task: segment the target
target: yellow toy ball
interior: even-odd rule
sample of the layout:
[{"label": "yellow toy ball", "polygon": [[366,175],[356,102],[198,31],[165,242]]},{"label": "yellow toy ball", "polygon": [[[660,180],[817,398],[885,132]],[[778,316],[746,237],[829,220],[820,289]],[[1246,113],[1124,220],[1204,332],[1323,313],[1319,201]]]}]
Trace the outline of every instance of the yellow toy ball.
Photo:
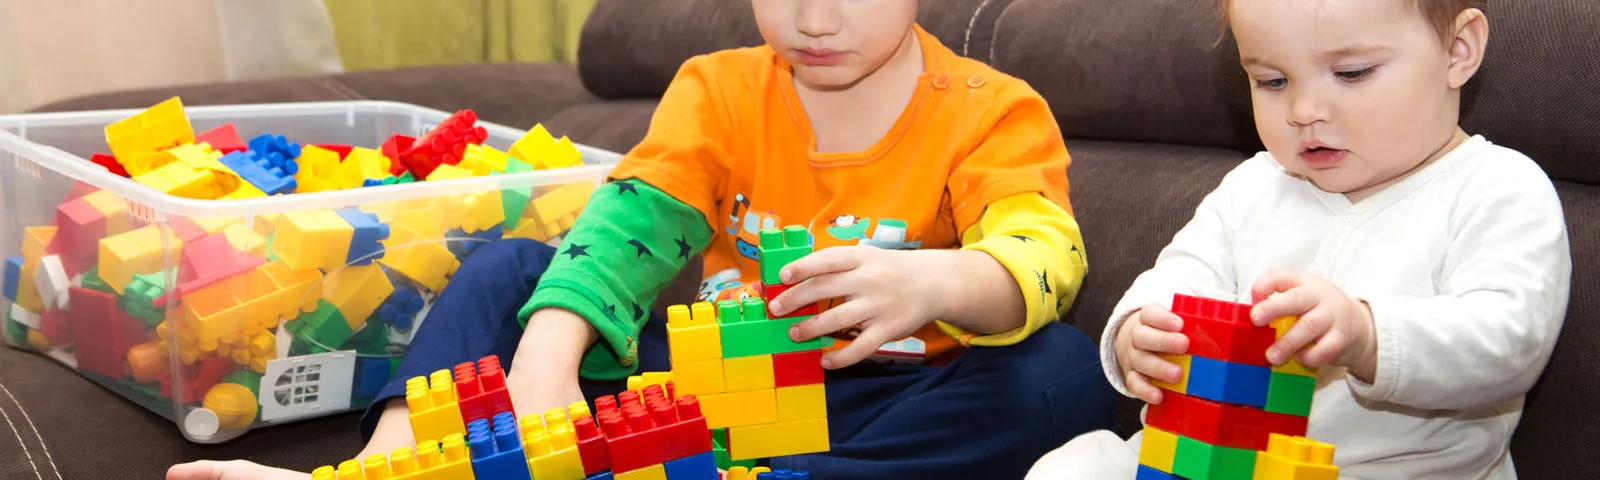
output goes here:
[{"label": "yellow toy ball", "polygon": [[242,429],[248,427],[256,418],[258,411],[257,398],[248,388],[238,384],[230,383],[220,383],[208,391],[203,401],[203,407],[216,413],[221,429]]}]

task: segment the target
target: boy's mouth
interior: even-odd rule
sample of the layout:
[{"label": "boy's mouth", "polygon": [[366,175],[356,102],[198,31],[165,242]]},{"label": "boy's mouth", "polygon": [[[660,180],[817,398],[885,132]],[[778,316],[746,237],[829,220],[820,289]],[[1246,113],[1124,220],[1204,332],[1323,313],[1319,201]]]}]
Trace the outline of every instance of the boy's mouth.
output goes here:
[{"label": "boy's mouth", "polygon": [[1337,149],[1315,140],[1303,142],[1300,156],[1307,166],[1315,170],[1321,170],[1336,167],[1347,154],[1348,150]]},{"label": "boy's mouth", "polygon": [[842,62],[845,56],[843,52],[822,48],[806,48],[797,50],[796,53],[799,58],[800,63],[812,66],[826,66],[837,65]]}]

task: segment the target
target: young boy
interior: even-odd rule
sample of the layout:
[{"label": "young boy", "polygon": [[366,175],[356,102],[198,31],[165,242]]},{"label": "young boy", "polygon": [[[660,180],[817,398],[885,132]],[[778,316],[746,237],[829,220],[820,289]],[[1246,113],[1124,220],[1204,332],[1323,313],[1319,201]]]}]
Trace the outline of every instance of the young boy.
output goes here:
[{"label": "young boy", "polygon": [[[1571,265],[1562,209],[1549,178],[1527,157],[1458,128],[1461,88],[1482,64],[1488,28],[1480,0],[1230,0],[1222,3],[1251,83],[1256,126],[1267,150],[1233,170],[1118,304],[1101,344],[1106,374],[1121,392],[1157,405],[1165,396],[1150,381],[1180,381],[1180,368],[1156,354],[1185,352],[1189,345],[1167,303],[1178,292],[1254,303],[1250,318],[1258,327],[1283,316],[1299,316],[1299,322],[1265,352],[1275,366],[1294,358],[1320,370],[1307,436],[1333,444],[1342,476],[1358,478],[1515,478],[1508,445],[1520,415],[1523,396],[1540,374],[1556,341],[1567,303]],[[1125,443],[1109,432],[1096,432],[1074,440],[1039,461],[1029,478],[1133,478],[1142,434]]]},{"label": "young boy", "polygon": [[[535,412],[615,391],[630,372],[669,370],[662,320],[648,315],[655,298],[692,256],[703,252],[709,285],[701,300],[760,295],[756,232],[763,226],[807,225],[818,251],[781,271],[781,281],[794,287],[771,301],[779,316],[819,302],[830,308],[789,332],[796,341],[848,331],[826,357],[830,452],[772,459],[773,466],[808,471],[819,478],[1017,478],[1054,444],[1112,423],[1113,391],[1101,376],[1091,338],[1053,320],[1071,304],[1087,268],[1081,238],[1067,201],[1067,150],[1045,101],[1025,84],[952,52],[914,23],[918,2],[904,0],[752,0],[765,46],[699,56],[687,62],[662,99],[647,136],[613,172],[558,250],[523,240],[486,245],[466,261],[431,313],[391,383],[363,424],[371,439],[362,456],[413,444],[399,388],[404,379],[494,353],[511,362],[509,385],[518,412]],[[181,465],[170,478],[210,478],[224,471],[267,471],[242,463]]]}]

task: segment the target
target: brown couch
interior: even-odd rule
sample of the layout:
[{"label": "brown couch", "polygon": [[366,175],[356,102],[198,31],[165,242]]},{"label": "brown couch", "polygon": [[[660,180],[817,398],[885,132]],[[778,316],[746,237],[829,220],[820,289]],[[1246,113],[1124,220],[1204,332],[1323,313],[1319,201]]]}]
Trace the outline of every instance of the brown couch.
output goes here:
[{"label": "brown couch", "polygon": [[[1218,26],[1208,2],[1151,0],[922,0],[921,24],[954,50],[1027,80],[1051,101],[1075,162],[1070,170],[1072,201],[1084,231],[1092,269],[1068,321],[1097,335],[1120,294],[1191,214],[1199,199],[1242,159],[1261,148],[1252,126],[1246,82],[1230,43],[1213,48]],[[1568,216],[1575,267],[1567,326],[1544,377],[1531,394],[1511,448],[1522,478],[1600,478],[1600,463],[1587,455],[1600,446],[1600,383],[1594,380],[1600,341],[1594,309],[1600,308],[1600,169],[1592,160],[1600,148],[1600,46],[1591,27],[1600,23],[1600,3],[1587,0],[1492,1],[1490,48],[1486,65],[1466,91],[1464,127],[1536,158],[1556,181]],[[327,77],[123,92],[64,101],[38,109],[44,111],[143,107],[177,94],[190,104],[373,99],[396,100],[447,110],[474,108],[483,119],[526,129],[537,121],[582,143],[625,152],[643,136],[655,104],[679,63],[693,54],[759,42],[746,2],[739,0],[602,0],[584,31],[578,70],[556,65],[483,65],[354,73]],[[242,458],[304,470],[343,459],[359,450],[353,414],[264,429],[222,446],[186,444],[172,424],[35,355],[0,348],[0,409],[22,442],[0,442],[0,478],[52,478],[151,478],[171,463],[202,458]],[[1127,400],[1121,413],[1124,426],[1136,428],[1138,403]]]}]

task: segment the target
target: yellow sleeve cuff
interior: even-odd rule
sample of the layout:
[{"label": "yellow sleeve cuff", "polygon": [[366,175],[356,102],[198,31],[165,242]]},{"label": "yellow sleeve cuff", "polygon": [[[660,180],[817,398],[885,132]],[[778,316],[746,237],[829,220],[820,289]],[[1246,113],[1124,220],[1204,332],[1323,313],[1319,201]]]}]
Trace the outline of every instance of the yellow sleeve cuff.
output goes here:
[{"label": "yellow sleeve cuff", "polygon": [[938,327],[963,345],[978,346],[1004,346],[1018,343],[1045,325],[1057,320],[1072,304],[1088,269],[1081,234],[1075,219],[1062,207],[1034,192],[1005,198],[989,205],[980,219],[963,234],[963,250],[983,251],[993,257],[1011,273],[1024,300],[1027,317],[1023,326],[1010,331],[987,335],[981,335],[944,322],[937,322]]}]

